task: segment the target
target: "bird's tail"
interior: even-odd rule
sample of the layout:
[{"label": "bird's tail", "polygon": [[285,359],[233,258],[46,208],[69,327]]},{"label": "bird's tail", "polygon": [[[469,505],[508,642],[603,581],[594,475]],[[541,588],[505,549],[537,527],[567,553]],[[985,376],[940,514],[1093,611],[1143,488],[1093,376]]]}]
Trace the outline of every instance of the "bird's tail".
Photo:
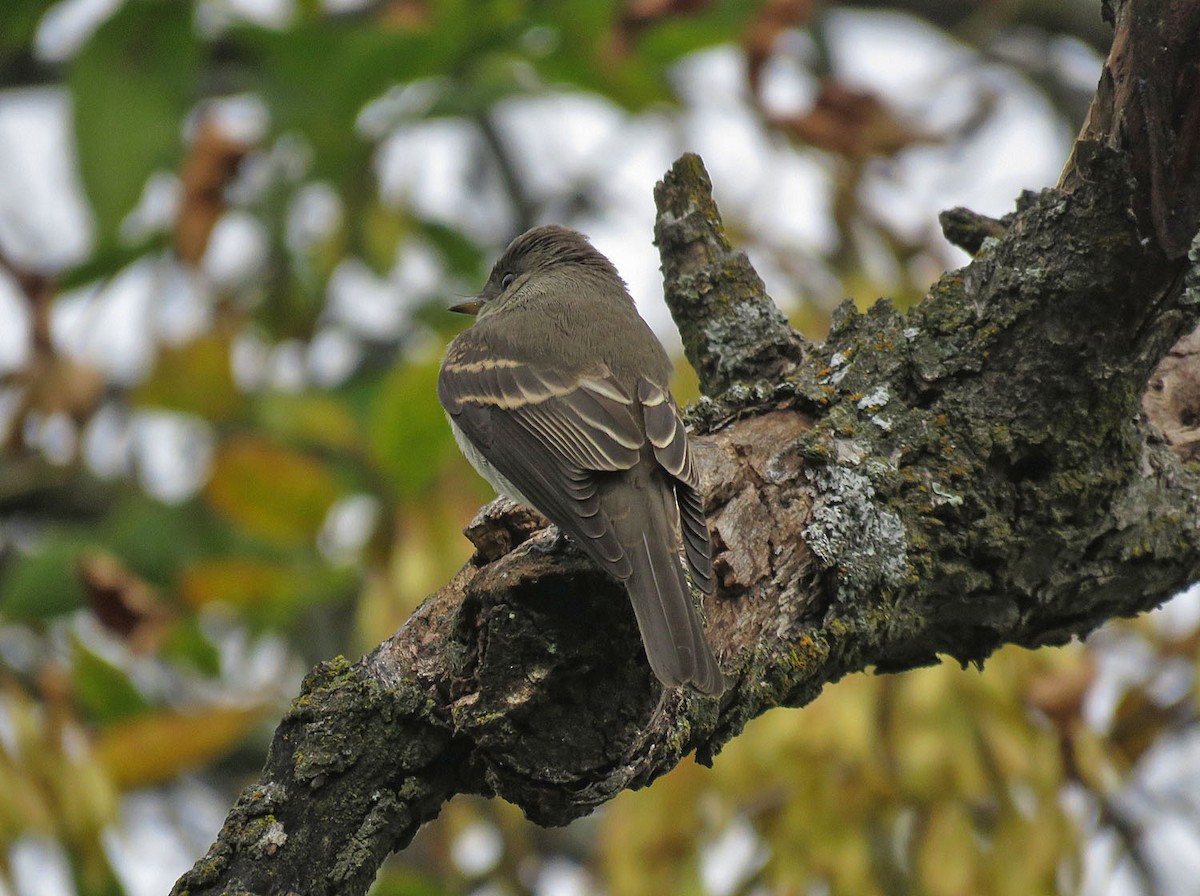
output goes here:
[{"label": "bird's tail", "polygon": [[725,690],[725,680],[706,638],[697,612],[692,602],[680,557],[676,549],[677,539],[671,520],[677,515],[672,491],[655,490],[645,509],[647,513],[613,520],[630,561],[631,571],[625,583],[630,596],[648,660],[656,676],[668,687],[689,683],[704,694],[717,695]]}]

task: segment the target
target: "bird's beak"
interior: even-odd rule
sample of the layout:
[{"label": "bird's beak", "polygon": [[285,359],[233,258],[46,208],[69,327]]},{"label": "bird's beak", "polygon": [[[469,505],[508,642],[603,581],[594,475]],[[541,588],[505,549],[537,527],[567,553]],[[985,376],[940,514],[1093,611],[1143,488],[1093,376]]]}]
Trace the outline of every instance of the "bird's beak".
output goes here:
[{"label": "bird's beak", "polygon": [[480,299],[476,298],[453,305],[448,309],[452,312],[467,314],[472,316],[477,315],[482,307],[483,303]]}]

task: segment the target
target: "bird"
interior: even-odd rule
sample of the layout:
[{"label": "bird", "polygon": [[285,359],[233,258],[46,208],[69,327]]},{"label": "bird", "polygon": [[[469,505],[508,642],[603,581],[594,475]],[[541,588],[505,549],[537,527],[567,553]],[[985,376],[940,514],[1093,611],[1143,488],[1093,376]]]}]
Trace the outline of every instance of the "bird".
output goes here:
[{"label": "bird", "polygon": [[622,583],[630,598],[649,666],[666,689],[686,685],[706,695],[719,696],[727,686],[691,596],[679,549],[680,540],[693,583],[707,595],[715,591],[711,543],[687,430],[668,385],[673,367],[665,349],[638,312],[625,283],[610,260],[577,231],[555,224],[532,228],[515,238],[495,263],[480,295],[449,310],[476,316],[474,322],[451,341],[439,371],[437,393],[459,447],[471,464],[500,494],[540,512],[600,567]]}]

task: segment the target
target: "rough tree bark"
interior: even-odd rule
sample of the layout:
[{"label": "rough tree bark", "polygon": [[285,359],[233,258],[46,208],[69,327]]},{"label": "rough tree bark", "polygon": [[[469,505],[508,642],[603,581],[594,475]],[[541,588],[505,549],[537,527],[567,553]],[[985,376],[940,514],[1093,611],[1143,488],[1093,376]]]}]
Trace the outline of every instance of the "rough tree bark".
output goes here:
[{"label": "rough tree bark", "polygon": [[476,556],[390,639],[357,664],[338,659],[315,668],[276,733],[261,780],[241,794],[211,850],[176,885],[174,893],[361,894],[381,863],[457,792],[503,796],[540,824],[565,824],[628,788],[645,786],[692,752],[704,764],[752,718],[775,706],[801,706],[838,677],[869,667],[894,672],[948,657],[977,663],[1002,644],[1059,644],[1110,619],[1153,608],[1200,576],[1200,478],[1189,454],[1199,402],[1186,342],[1157,375],[1155,368],[1200,317],[1200,8],[1190,0],[1130,2],[1109,9],[1116,36],[1092,110],[1059,188],[1023,196],[1016,213],[997,223],[961,212],[946,219],[948,232],[979,251],[968,267],[946,274],[915,309],[901,314],[884,300],[862,315],[844,305],[825,344],[806,345],[774,308],[744,255],[728,245],[699,158],[683,156],[655,191],[666,292],[705,395],[692,412],[722,587],[706,605],[710,636],[734,685],[719,701],[681,690],[662,693],[643,660],[631,611],[620,589],[532,514],[503,501],[490,504],[468,528]]}]

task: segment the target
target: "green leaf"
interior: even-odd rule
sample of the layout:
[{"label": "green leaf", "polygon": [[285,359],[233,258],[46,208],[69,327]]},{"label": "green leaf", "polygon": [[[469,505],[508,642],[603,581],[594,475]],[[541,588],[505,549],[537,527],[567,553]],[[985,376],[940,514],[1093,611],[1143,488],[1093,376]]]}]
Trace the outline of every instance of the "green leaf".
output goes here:
[{"label": "green leaf", "polygon": [[46,11],[57,4],[57,0],[6,0],[3,12],[3,27],[0,27],[0,50],[7,54],[30,50],[32,42],[40,22]]},{"label": "green leaf", "polygon": [[485,281],[490,260],[475,242],[471,240],[460,231],[435,222],[421,220],[419,224],[420,233],[438,249],[450,270],[460,273],[470,282],[476,283],[481,287]]},{"label": "green leaf", "polygon": [[402,867],[386,867],[380,873],[371,888],[372,896],[447,896],[456,891],[453,887],[443,882],[437,877],[428,873]]},{"label": "green leaf", "polygon": [[86,604],[82,586],[74,572],[76,560],[84,545],[79,538],[63,535],[50,536],[32,553],[14,558],[0,583],[0,609],[6,617],[26,620],[47,619],[76,610]]},{"label": "green leaf", "polygon": [[116,555],[130,570],[156,587],[170,586],[180,565],[191,557],[224,549],[237,542],[226,524],[214,518],[197,500],[180,506],[167,506],[144,495],[130,492],[94,527],[71,526],[51,530],[27,553],[14,556],[0,580],[0,612],[9,617],[31,620],[49,618],[76,610],[87,603],[75,566],[82,552],[99,548]]},{"label": "green leaf", "polygon": [[90,257],[77,266],[63,273],[56,282],[61,294],[92,283],[96,281],[106,281],[128,266],[150,254],[162,252],[167,249],[170,241],[168,233],[156,233],[133,245],[117,244],[101,245]]},{"label": "green leaf", "polygon": [[358,219],[356,239],[361,248],[361,258],[376,273],[385,276],[395,263],[398,245],[411,233],[410,221],[379,202],[370,202],[357,211]]},{"label": "green leaf", "polygon": [[76,640],[73,645],[71,675],[76,697],[91,719],[103,723],[110,722],[136,715],[148,709],[150,705],[130,680],[125,671],[115,666]]},{"label": "green leaf", "polygon": [[115,244],[120,221],[137,203],[149,174],[160,167],[177,168],[182,121],[196,97],[202,49],[192,29],[192,3],[158,0],[130,0],[99,29],[71,62],[67,81],[72,93],[80,171],[95,214],[102,248]]},{"label": "green leaf", "polygon": [[116,555],[135,573],[157,587],[170,587],[175,580],[179,568],[191,558],[226,548],[237,540],[228,532],[228,526],[216,518],[197,500],[174,506],[166,505],[144,495],[132,494],[118,506],[93,537],[94,545],[102,546]]},{"label": "green leaf", "polygon": [[567,83],[598,94],[634,111],[658,102],[673,102],[676,95],[667,76],[672,65],[691,52],[737,40],[747,21],[747,5],[741,0],[707,4],[701,11],[671,15],[620,39],[619,8],[608,4],[539,4],[538,24],[548,30],[547,51],[530,53],[530,61],[547,84]]},{"label": "green leaf", "polygon": [[355,120],[367,102],[380,96],[391,86],[444,69],[452,55],[463,51],[436,28],[419,31],[382,27],[373,23],[322,20],[317,22],[304,22],[284,31],[243,26],[225,36],[244,65],[245,88],[261,91],[272,112],[272,123],[277,132],[300,131],[314,150],[313,176],[345,186],[367,169],[367,147],[355,134]]},{"label": "green leaf", "polygon": [[737,41],[746,27],[748,20],[746,7],[742,0],[726,0],[713,4],[700,13],[670,17],[649,28],[638,37],[635,55],[644,66],[662,69],[692,52]]},{"label": "green leaf", "polygon": [[391,482],[401,497],[415,498],[435,484],[444,459],[456,450],[450,429],[436,396],[436,385],[439,361],[417,364],[399,363],[381,384],[372,407],[369,440],[372,455],[378,467]]},{"label": "green leaf", "polygon": [[294,571],[290,566],[266,560],[240,556],[204,559],[190,565],[183,572],[180,582],[180,594],[185,604],[195,610],[214,603],[220,603],[241,609],[266,604],[281,604],[296,600],[297,591]]},{"label": "green leaf", "polygon": [[220,655],[215,646],[203,632],[196,617],[190,616],[183,619],[173,627],[160,648],[160,655],[166,660],[182,665],[189,666],[204,675],[215,679],[220,673]]}]

